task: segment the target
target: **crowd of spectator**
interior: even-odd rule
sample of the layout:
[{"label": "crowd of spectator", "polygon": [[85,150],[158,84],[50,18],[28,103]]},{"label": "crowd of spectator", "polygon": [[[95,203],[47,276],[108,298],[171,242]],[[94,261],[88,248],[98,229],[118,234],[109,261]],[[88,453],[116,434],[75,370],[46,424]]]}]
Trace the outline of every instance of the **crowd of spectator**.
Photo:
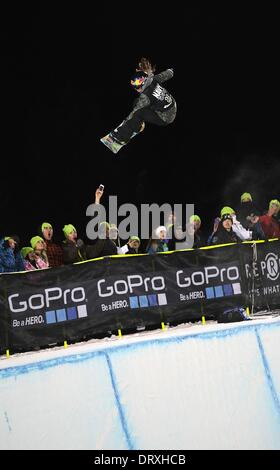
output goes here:
[{"label": "crowd of spectator", "polygon": [[[270,201],[266,210],[260,210],[254,203],[250,193],[242,193],[240,200],[240,204],[236,211],[227,205],[222,208],[214,221],[212,233],[207,236],[203,231],[202,221],[199,215],[192,215],[184,226],[178,224],[175,215],[171,213],[165,225],[158,226],[154,231],[146,246],[142,248],[143,244],[136,233],[122,244],[119,235],[117,226],[104,221],[99,223],[99,230],[103,231],[104,236],[99,236],[96,240],[85,243],[78,235],[74,225],[68,224],[63,227],[64,240],[60,243],[56,243],[53,239],[54,230],[52,224],[48,222],[43,222],[38,229],[38,233],[30,239],[30,246],[20,247],[20,241],[17,235],[6,236],[0,240],[0,273],[5,273],[52,268],[110,255],[116,255],[137,254],[141,252],[152,254],[175,250],[177,242],[189,240],[193,248],[200,248],[207,245],[217,245],[231,243],[237,243],[250,240],[266,240],[274,238],[280,238],[280,202],[276,198]],[[99,187],[95,193],[95,203],[99,204],[104,191]]]}]

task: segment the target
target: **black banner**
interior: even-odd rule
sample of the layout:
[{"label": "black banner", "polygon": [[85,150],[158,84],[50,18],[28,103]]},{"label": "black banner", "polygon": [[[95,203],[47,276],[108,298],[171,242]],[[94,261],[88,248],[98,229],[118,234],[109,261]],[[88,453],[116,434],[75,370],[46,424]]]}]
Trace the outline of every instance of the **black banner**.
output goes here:
[{"label": "black banner", "polygon": [[258,308],[274,309],[280,307],[280,247],[279,240],[273,240],[268,243],[261,242],[251,246],[251,253],[248,253],[245,259],[245,265],[246,275],[248,279],[248,289],[251,300]]},{"label": "black banner", "polygon": [[124,332],[135,331],[140,328],[160,328],[161,322],[175,324],[201,319],[202,315],[208,318],[214,318],[225,309],[232,307],[246,307],[254,295],[275,308],[279,306],[279,240],[270,243],[242,244],[182,251],[167,254],[113,257],[90,261],[79,264],[46,270],[0,275],[0,350],[25,351],[60,343],[85,340],[94,337],[103,337],[120,329]]}]

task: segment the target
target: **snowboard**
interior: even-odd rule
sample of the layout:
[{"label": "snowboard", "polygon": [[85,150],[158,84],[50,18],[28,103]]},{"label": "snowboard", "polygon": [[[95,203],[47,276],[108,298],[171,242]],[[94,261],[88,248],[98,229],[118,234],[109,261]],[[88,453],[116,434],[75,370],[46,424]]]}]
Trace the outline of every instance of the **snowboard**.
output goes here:
[{"label": "snowboard", "polygon": [[111,132],[99,140],[106,146],[115,154],[126,144],[121,144],[115,141],[111,134]]},{"label": "snowboard", "polygon": [[[100,139],[101,142],[111,150],[114,154],[118,153],[118,152],[123,146],[127,145],[128,142],[123,144],[116,141],[112,135],[111,131],[110,133]],[[144,121],[139,132],[134,132],[131,137],[131,139],[144,130],[145,125]]]}]

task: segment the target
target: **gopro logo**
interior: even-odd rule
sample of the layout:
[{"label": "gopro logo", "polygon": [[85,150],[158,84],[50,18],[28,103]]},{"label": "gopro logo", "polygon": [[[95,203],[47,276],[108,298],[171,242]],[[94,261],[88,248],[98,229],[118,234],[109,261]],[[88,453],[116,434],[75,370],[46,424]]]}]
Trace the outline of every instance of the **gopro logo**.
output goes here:
[{"label": "gopro logo", "polygon": [[63,290],[58,287],[44,289],[44,293],[40,294],[36,294],[32,295],[25,300],[20,300],[20,294],[16,293],[9,296],[8,299],[9,307],[12,312],[24,312],[29,309],[33,310],[37,310],[50,307],[51,303],[55,301],[62,300],[64,305],[66,305],[71,302],[76,303],[83,302],[85,299],[85,291],[83,287],[78,287],[73,289],[69,289]]}]

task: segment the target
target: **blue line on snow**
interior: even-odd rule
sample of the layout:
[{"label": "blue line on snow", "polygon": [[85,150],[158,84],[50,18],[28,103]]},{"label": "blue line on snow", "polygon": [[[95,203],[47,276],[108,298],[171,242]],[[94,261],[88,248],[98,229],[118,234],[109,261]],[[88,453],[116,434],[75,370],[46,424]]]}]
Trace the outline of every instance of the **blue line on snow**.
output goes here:
[{"label": "blue line on snow", "polygon": [[259,335],[259,332],[255,328],[255,332],[257,339],[258,345],[260,352],[261,358],[263,363],[265,374],[271,394],[277,410],[279,417],[280,415],[280,403],[275,386],[273,382],[272,374],[264,351],[264,348]]},{"label": "blue line on snow", "polygon": [[115,397],[118,410],[123,430],[125,435],[129,450],[133,450],[132,439],[131,439],[124,413],[122,407],[120,400],[120,396],[117,388],[116,379],[114,374],[113,369],[109,356],[105,354],[109,370],[112,385]]}]

